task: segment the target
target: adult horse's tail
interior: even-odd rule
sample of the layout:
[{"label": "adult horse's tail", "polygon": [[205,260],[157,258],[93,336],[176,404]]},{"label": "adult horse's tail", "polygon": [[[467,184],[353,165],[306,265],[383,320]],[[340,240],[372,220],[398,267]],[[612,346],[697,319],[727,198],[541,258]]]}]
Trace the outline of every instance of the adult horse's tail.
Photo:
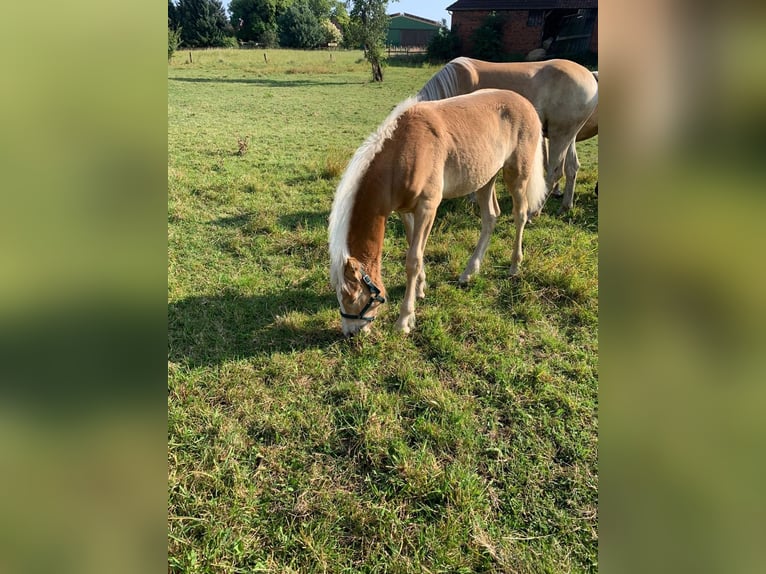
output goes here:
[{"label": "adult horse's tail", "polygon": [[548,192],[545,179],[544,163],[543,146],[545,145],[543,136],[541,132],[539,142],[533,159],[531,175],[526,187],[526,196],[528,204],[528,213],[536,214],[541,210],[545,202]]},{"label": "adult horse's tail", "polygon": [[445,65],[440,71],[433,75],[418,93],[416,97],[417,101],[431,101],[444,99],[470,92],[471,90],[462,90],[460,84],[460,68],[466,68],[470,67],[470,61],[464,57],[460,57],[452,60]]}]

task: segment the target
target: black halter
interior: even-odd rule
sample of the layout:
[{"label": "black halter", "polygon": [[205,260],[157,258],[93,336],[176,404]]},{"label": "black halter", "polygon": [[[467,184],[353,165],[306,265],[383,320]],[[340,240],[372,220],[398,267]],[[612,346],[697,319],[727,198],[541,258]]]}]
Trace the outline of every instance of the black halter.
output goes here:
[{"label": "black halter", "polygon": [[371,294],[371,298],[359,314],[355,315],[344,313],[341,309],[340,313],[343,318],[372,322],[376,317],[367,317],[365,314],[375,302],[382,304],[386,302],[385,296],[380,295],[381,291],[374,283],[368,275],[367,275],[362,268],[362,280],[367,286]]}]

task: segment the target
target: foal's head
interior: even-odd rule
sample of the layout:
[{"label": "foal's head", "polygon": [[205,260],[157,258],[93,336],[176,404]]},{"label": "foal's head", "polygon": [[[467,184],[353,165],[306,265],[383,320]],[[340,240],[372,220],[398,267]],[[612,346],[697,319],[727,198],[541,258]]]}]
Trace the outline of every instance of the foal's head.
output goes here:
[{"label": "foal's head", "polygon": [[370,325],[377,315],[380,307],[385,301],[385,291],[382,284],[378,285],[368,276],[362,264],[355,258],[349,257],[344,264],[343,277],[335,286],[341,312],[343,333],[348,337],[362,331],[369,331]]}]

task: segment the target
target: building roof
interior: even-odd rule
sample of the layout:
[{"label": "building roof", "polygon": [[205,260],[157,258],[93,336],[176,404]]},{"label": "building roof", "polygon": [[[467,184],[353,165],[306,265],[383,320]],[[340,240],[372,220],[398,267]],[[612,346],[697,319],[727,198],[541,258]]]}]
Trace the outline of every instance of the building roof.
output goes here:
[{"label": "building roof", "polygon": [[598,0],[483,0],[458,0],[445,9],[450,12],[459,11],[488,11],[554,9],[563,9],[598,8]]},{"label": "building roof", "polygon": [[403,17],[407,18],[438,27],[441,27],[441,22],[436,21],[414,15],[407,13],[396,13],[394,14],[390,14],[387,16],[391,19],[392,18],[399,17]]}]

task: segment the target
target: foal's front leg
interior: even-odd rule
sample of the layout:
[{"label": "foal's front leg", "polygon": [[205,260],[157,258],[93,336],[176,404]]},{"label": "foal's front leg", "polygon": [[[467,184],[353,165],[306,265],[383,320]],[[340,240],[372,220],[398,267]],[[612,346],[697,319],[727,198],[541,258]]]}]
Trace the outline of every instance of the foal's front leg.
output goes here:
[{"label": "foal's front leg", "polygon": [[418,280],[423,270],[423,255],[427,239],[432,227],[438,203],[433,206],[424,202],[413,215],[412,226],[406,260],[407,281],[404,299],[401,306],[400,314],[395,327],[405,333],[409,333],[415,322],[415,301],[418,285]]},{"label": "foal's front leg", "polygon": [[[414,229],[414,213],[399,213],[404,226],[406,238],[409,246],[412,245]],[[416,288],[416,297],[422,300],[425,296],[426,280],[423,264],[417,277]]]},{"label": "foal's front leg", "polygon": [[493,178],[487,185],[476,192],[477,201],[479,205],[481,214],[482,225],[480,237],[476,247],[465,268],[459,279],[460,285],[465,285],[474,274],[478,271],[489,244],[492,232],[495,226],[500,211],[494,186],[495,178]]}]

